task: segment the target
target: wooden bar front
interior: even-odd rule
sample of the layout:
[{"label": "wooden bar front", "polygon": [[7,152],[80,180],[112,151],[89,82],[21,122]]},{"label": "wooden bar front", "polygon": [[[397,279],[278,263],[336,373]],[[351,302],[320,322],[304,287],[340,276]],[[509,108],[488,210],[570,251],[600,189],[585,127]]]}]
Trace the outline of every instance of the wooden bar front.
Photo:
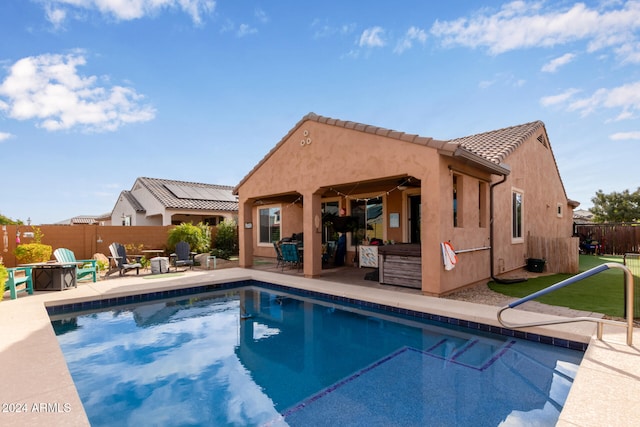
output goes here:
[{"label": "wooden bar front", "polygon": [[382,246],[378,248],[379,258],[379,283],[402,286],[420,289],[422,288],[421,277],[422,279],[421,260],[421,248],[420,244],[396,244]]}]

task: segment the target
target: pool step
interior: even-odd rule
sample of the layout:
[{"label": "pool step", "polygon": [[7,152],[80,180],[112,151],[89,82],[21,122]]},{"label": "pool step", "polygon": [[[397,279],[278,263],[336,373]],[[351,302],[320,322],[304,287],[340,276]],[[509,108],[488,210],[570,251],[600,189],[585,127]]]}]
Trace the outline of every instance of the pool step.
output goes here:
[{"label": "pool step", "polygon": [[513,343],[512,341],[503,342],[490,340],[481,340],[477,338],[467,339],[456,337],[449,337],[440,341],[425,351],[430,354],[448,361],[472,367],[478,369],[484,369],[490,365],[502,355],[506,348],[510,347]]}]

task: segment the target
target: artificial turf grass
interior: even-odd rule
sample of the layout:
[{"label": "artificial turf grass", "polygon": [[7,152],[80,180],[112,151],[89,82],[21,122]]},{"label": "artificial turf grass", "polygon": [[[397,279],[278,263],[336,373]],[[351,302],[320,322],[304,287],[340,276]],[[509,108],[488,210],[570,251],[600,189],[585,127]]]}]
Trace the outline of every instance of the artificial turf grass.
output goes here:
[{"label": "artificial turf grass", "polygon": [[[616,269],[609,269],[602,272],[535,299],[535,301],[551,305],[567,307],[574,309],[600,313],[614,317],[624,317],[624,274],[622,270]],[[524,282],[509,284],[496,283],[492,281],[488,283],[488,287],[494,291],[509,296],[519,298],[524,297],[573,276],[569,274],[556,274],[531,278]],[[623,256],[606,256],[580,255],[579,265],[580,272],[586,271],[598,265],[609,262],[623,263]],[[633,308],[637,312],[639,308]]]}]

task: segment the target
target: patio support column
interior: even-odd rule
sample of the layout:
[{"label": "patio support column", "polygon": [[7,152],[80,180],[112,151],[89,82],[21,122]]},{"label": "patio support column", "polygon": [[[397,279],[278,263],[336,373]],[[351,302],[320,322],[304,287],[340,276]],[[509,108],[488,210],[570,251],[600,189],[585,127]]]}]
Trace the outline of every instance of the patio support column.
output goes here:
[{"label": "patio support column", "polygon": [[440,177],[436,174],[430,174],[428,181],[424,180],[421,189],[421,252],[422,274],[422,293],[429,295],[439,295],[441,292],[441,274],[443,270],[440,241],[441,237],[441,207],[442,203],[440,191],[433,191],[440,188]]},{"label": "patio support column", "polygon": [[239,203],[238,226],[239,248],[239,266],[243,268],[251,267],[253,264],[253,242],[256,231],[257,224],[253,224],[253,199],[248,199]]},{"label": "patio support column", "polygon": [[303,222],[304,244],[304,277],[316,277],[321,275],[322,269],[322,224],[321,201],[321,195],[314,193],[303,193]]}]

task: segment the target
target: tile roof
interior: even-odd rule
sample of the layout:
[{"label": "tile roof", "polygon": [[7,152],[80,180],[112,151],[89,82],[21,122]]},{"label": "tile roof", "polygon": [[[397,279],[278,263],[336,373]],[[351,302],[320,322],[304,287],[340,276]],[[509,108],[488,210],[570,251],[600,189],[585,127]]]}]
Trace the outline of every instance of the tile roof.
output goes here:
[{"label": "tile roof", "polygon": [[134,184],[134,187],[139,184],[145,187],[165,208],[174,209],[212,210],[217,211],[238,211],[238,204],[237,197],[232,194],[233,187],[229,186],[151,178],[145,177],[139,177]]},{"label": "tile roof", "polygon": [[509,168],[502,165],[503,160],[528,138],[544,126],[543,122],[539,121],[450,140],[440,140],[415,134],[411,134],[370,125],[349,121],[345,121],[318,115],[314,113],[308,113],[291,129],[237,185],[233,191],[236,195],[239,188],[283,143],[307,121],[311,121],[391,138],[403,141],[422,145],[436,149],[442,154],[454,156],[460,156],[473,159],[480,165],[496,174],[509,174]]},{"label": "tile roof", "polygon": [[129,203],[136,212],[140,212],[141,213],[146,211],[145,209],[130,191],[121,191],[121,194]]},{"label": "tile roof", "polygon": [[464,137],[445,141],[450,144],[456,144],[473,153],[493,163],[498,164],[502,162],[526,140],[540,131],[544,129],[544,123],[539,121],[532,122]]}]

